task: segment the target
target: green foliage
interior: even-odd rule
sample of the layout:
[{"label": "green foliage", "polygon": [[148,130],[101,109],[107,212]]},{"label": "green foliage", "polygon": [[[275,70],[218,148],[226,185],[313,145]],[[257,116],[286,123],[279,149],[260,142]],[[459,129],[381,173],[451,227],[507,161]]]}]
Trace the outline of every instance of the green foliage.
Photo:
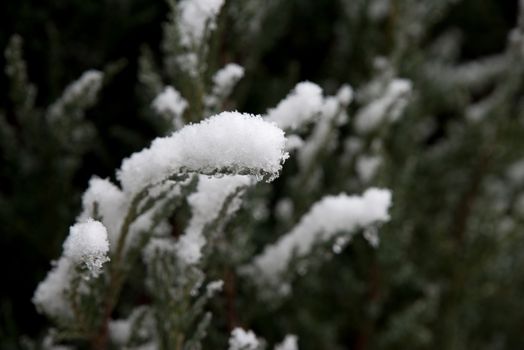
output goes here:
[{"label": "green foliage", "polygon": [[[108,340],[109,322],[116,318],[129,320],[131,336],[124,345],[139,346],[156,337],[162,349],[225,349],[231,328],[248,327],[274,345],[288,333],[298,334],[300,349],[513,349],[522,347],[521,327],[524,317],[521,292],[524,282],[517,274],[522,262],[523,180],[511,172],[522,158],[522,97],[524,77],[522,19],[515,25],[510,11],[518,6],[496,2],[417,0],[264,1],[230,0],[221,13],[216,31],[206,27],[204,41],[191,47],[180,45],[176,1],[169,2],[161,39],[137,43],[129,69],[120,71],[136,85],[138,93],[130,120],[140,115],[162,135],[173,130],[151,108],[152,101],[168,86],[176,87],[189,104],[182,117],[187,124],[209,116],[204,97],[213,90],[213,74],[224,64],[234,60],[246,68],[246,77],[218,109],[238,109],[262,113],[282,98],[296,81],[312,79],[331,93],[347,82],[355,88],[355,99],[350,105],[339,104],[332,118],[290,133],[307,141],[318,140],[308,152],[295,151],[277,181],[248,190],[240,188],[225,200],[218,216],[208,222],[203,233],[208,240],[201,265],[188,267],[176,260],[172,249],[191,216],[186,199],[197,187],[196,176],[174,179],[182,194],[166,198],[172,188],[154,196],[145,189],[128,212],[113,260],[104,277],[90,281],[73,280],[68,295],[76,313],[74,324],[57,321],[64,331],[53,335],[56,341],[79,347],[125,346]],[[38,100],[36,85],[30,82],[19,36],[13,36],[5,51],[5,71],[10,83],[8,106],[0,112],[1,181],[0,218],[7,247],[37,246],[47,250],[44,258],[32,263],[31,289],[42,274],[44,261],[55,257],[68,224],[74,220],[81,186],[74,181],[96,139],[96,131],[84,113],[95,105],[97,93],[86,91],[75,99]],[[393,190],[391,221],[379,229],[380,247],[372,249],[360,235],[336,248],[336,239],[317,246],[305,262],[295,258],[286,275],[293,294],[279,297],[273,290],[263,291],[240,271],[257,252],[289,230],[323,196],[340,192],[359,193],[369,186],[383,186]],[[414,89],[399,120],[384,123],[367,134],[357,130],[358,114],[384,96],[387,86],[398,78],[409,79]],[[151,225],[140,232],[136,245],[125,245],[133,221],[146,212],[154,218]],[[360,163],[372,159],[381,159],[372,177],[361,176]],[[194,53],[199,66],[195,74],[185,69],[178,58]],[[129,150],[138,148],[149,131],[138,130],[139,138],[128,137]],[[206,285],[221,278],[225,289],[215,295],[207,292]],[[287,199],[293,204],[290,216],[279,216],[277,208]],[[151,28],[159,26],[147,8],[137,22],[151,22]],[[167,222],[172,229],[167,238],[159,238],[156,229]],[[149,262],[140,255],[150,240],[159,240],[149,253]],[[103,145],[118,134],[100,131]],[[229,211],[238,200],[243,204],[234,217]],[[118,160],[106,158],[107,168],[117,168]],[[9,307],[3,307],[3,318],[9,319]],[[111,108],[95,109],[104,116]],[[78,293],[87,286],[91,294]],[[339,122],[347,113],[350,122]],[[394,115],[393,106],[384,113]]]}]

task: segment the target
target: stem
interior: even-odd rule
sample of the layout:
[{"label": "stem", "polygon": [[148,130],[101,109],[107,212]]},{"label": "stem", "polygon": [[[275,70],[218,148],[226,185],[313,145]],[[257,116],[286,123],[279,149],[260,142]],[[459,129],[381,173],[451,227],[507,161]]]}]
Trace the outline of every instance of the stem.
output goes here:
[{"label": "stem", "polygon": [[228,268],[225,273],[225,277],[224,290],[226,297],[226,310],[227,320],[229,331],[233,330],[238,324],[238,317],[235,304],[236,296],[236,277],[232,271]]},{"label": "stem", "polygon": [[136,219],[138,212],[138,205],[148,192],[148,186],[145,189],[138,193],[132,201],[131,205],[128,211],[120,232],[114,257],[112,260],[110,271],[110,282],[107,291],[101,325],[98,330],[93,336],[91,342],[91,349],[96,350],[106,349],[108,344],[108,324],[110,319],[124,281],[125,274],[121,266],[121,262],[125,244],[132,222]]},{"label": "stem", "polygon": [[488,168],[492,152],[488,149],[482,153],[478,164],[475,170],[473,178],[471,182],[471,186],[461,199],[461,200],[457,209],[452,232],[454,237],[461,246],[464,242],[465,234],[467,229],[467,225],[469,217],[473,208],[474,203],[479,194],[480,186]]}]

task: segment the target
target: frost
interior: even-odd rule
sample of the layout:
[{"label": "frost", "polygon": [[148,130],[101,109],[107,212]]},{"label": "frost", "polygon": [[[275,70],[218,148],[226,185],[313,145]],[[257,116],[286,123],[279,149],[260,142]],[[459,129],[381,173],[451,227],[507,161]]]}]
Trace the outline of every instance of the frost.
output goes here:
[{"label": "frost", "polygon": [[384,189],[370,188],[361,196],[350,196],[343,194],[336,196],[327,196],[315,204],[310,210],[290,232],[282,237],[275,243],[266,247],[263,253],[255,258],[253,263],[256,272],[253,277],[258,277],[259,273],[270,282],[276,282],[279,275],[285,271],[295,253],[300,257],[307,255],[311,250],[316,242],[328,241],[338,233],[345,232],[352,234],[356,230],[377,223],[389,221],[388,209],[391,204],[391,191]]},{"label": "frost", "polygon": [[116,238],[127,209],[128,201],[126,195],[116,186],[108,180],[99,178],[95,176],[89,182],[89,186],[82,198],[83,210],[76,221],[85,221],[92,217],[100,219],[108,231],[108,237],[111,249],[115,246]]},{"label": "frost", "polygon": [[49,316],[56,318],[64,318],[68,319],[72,317],[72,312],[65,296],[66,288],[70,281],[71,275],[70,273],[72,265],[71,261],[63,256],[58,261],[53,263],[54,267],[49,272],[46,277],[38,286],[33,296],[32,301],[40,312],[44,313]]},{"label": "frost", "polygon": [[298,339],[296,335],[286,335],[286,336],[283,341],[275,346],[274,350],[298,350]]},{"label": "frost", "polygon": [[248,174],[265,176],[272,180],[278,175],[284,161],[289,156],[284,150],[286,140],[282,130],[258,116],[233,112],[223,112],[196,124],[189,125],[170,136],[155,139],[150,147],[134,154],[123,161],[121,168],[116,174],[119,179],[125,192],[136,193],[148,185],[157,183],[177,173],[186,172],[197,172],[205,174],[225,173]]},{"label": "frost", "polygon": [[92,277],[97,277],[101,272],[103,264],[109,260],[107,255],[109,251],[109,245],[107,235],[107,230],[101,222],[89,219],[86,222],[78,223],[71,227],[69,235],[64,243],[64,256],[69,259],[74,263],[79,264],[84,264],[89,271]]},{"label": "frost", "polygon": [[[191,208],[192,215],[186,231],[180,238],[177,244],[177,250],[179,258],[186,264],[195,264],[200,260],[202,253],[202,249],[206,242],[206,238],[203,233],[206,225],[216,219],[220,212],[226,200],[238,190],[253,184],[253,180],[248,176],[236,175],[238,176],[227,176],[220,178],[212,178],[200,175],[197,191],[188,197],[188,202]],[[226,215],[230,215],[239,208],[239,203],[232,203],[228,209]]]},{"label": "frost", "polygon": [[294,88],[292,92],[273,109],[268,110],[266,120],[275,122],[281,129],[298,129],[317,118],[323,103],[322,90],[318,85],[310,82],[301,82]]},{"label": "frost", "polygon": [[177,90],[170,86],[168,86],[153,100],[152,105],[156,112],[165,117],[168,121],[172,123],[174,127],[178,129],[183,126],[183,121],[182,117],[184,112],[188,106],[187,102],[180,94]]},{"label": "frost", "polygon": [[236,327],[231,333],[231,336],[229,340],[229,350],[255,350],[259,347],[260,343],[255,334],[250,330],[246,331],[241,328]]},{"label": "frost", "polygon": [[359,111],[356,116],[355,125],[358,132],[365,133],[369,132],[377,128],[384,120],[395,121],[400,117],[408,101],[408,97],[412,89],[412,85],[411,81],[404,79],[394,79],[387,86],[382,96],[373,101]]},{"label": "frost", "polygon": [[225,0],[182,0],[177,4],[178,24],[178,30],[180,38],[180,43],[184,46],[188,47],[197,46],[202,43],[207,30],[214,30],[216,26],[216,19]]}]

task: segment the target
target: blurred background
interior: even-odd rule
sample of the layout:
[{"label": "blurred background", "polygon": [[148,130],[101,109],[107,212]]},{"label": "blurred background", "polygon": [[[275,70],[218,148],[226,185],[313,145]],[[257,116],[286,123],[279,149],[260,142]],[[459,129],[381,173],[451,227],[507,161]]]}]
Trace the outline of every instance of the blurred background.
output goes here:
[{"label": "blurred background", "polygon": [[[21,38],[28,79],[37,90],[33,111],[23,120],[7,75],[0,73],[0,112],[2,126],[0,164],[0,266],[2,277],[0,292],[0,349],[20,348],[20,337],[39,337],[47,321],[37,314],[31,300],[35,287],[49,269],[49,262],[60,255],[62,241],[79,210],[81,195],[92,175],[114,178],[114,170],[127,155],[145,146],[158,132],[138,79],[138,59],[146,46],[156,58],[161,55],[162,24],[166,21],[168,6],[164,1],[136,0],[58,0],[53,1],[9,0],[0,2],[0,46],[4,51],[15,33]],[[435,156],[417,171],[423,182],[412,183],[413,191],[405,196],[414,204],[400,209],[399,221],[412,220],[411,226],[424,225],[428,228],[410,236],[408,249],[404,245],[398,264],[405,258],[417,266],[434,249],[448,251],[438,233],[427,239],[425,235],[439,230],[440,212],[456,213],[455,202],[444,195],[450,183],[461,193],[461,173],[476,172],[479,142],[484,136],[480,131],[455,133],[452,125],[467,105],[490,94],[494,86],[482,87],[463,100],[462,89],[456,90],[443,84],[435,88],[427,76],[422,76],[420,61],[428,62],[433,54],[432,48],[446,36],[453,38],[447,59],[454,66],[503,53],[507,48],[509,32],[517,25],[518,0],[455,0],[426,14],[427,29],[421,37],[406,43],[404,51],[395,56],[398,23],[410,23],[413,19],[403,15],[402,1],[287,0],[278,2],[265,18],[259,34],[248,40],[242,37],[243,22],[230,15],[224,16],[220,33],[219,61],[236,62],[247,67],[247,76],[236,91],[234,108],[259,114],[277,103],[298,81],[311,80],[331,92],[345,82],[357,87],[367,82],[376,68],[376,56],[392,57],[399,76],[414,79],[415,87],[423,89],[424,117],[431,115],[431,131],[417,142],[417,152],[428,152],[434,144],[457,137],[461,146],[439,158]],[[87,136],[71,141],[42,126],[38,114],[59,97],[65,87],[90,68],[107,71],[97,103],[87,109],[82,117]],[[524,345],[519,338],[524,322],[521,277],[504,287],[516,292],[496,295],[501,304],[479,298],[473,308],[485,308],[481,317],[469,315],[475,319],[474,331],[493,330],[506,341],[492,349],[517,349]],[[463,262],[447,252],[434,257],[422,276],[437,280]],[[394,314],[403,305],[418,298],[416,288],[400,288],[385,309]],[[402,139],[424,132],[408,129],[414,125],[402,124],[390,141],[392,146],[403,150],[413,144]],[[522,131],[512,128],[504,139],[512,153],[511,159],[517,159]],[[437,348],[433,342],[406,344],[407,337],[386,347],[402,344],[408,348]],[[477,260],[490,265],[484,248],[471,248]],[[434,333],[457,337],[461,326],[450,324],[455,330]],[[522,267],[513,262],[510,273],[521,274]],[[352,336],[348,335],[348,344],[361,348]],[[418,211],[424,212],[413,219],[406,214]],[[408,326],[406,333],[424,334]],[[1,55],[0,67],[7,67],[6,58]],[[518,111],[520,98],[515,98],[513,108]],[[411,113],[421,112],[420,104]],[[463,300],[455,294],[450,300]],[[388,250],[388,238],[382,246]]]}]

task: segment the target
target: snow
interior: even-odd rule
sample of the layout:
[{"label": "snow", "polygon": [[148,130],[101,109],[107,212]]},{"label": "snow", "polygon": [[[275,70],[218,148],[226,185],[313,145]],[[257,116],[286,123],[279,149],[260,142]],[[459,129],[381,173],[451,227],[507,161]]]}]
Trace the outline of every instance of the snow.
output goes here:
[{"label": "snow", "polygon": [[160,238],[156,237],[152,237],[148,242],[146,246],[143,250],[142,255],[143,259],[146,264],[152,264],[155,258],[158,254],[165,255],[176,255],[176,245],[175,240],[171,237],[164,237]]},{"label": "snow", "polygon": [[275,346],[274,350],[298,350],[298,339],[296,335],[286,335],[286,336],[283,341]]},{"label": "snow", "polygon": [[364,107],[358,112],[355,118],[355,127],[358,132],[365,133],[373,131],[382,123],[386,120],[395,121],[399,118],[407,104],[408,100],[408,95],[411,93],[412,85],[411,81],[404,79],[393,79],[386,88],[382,96],[381,96]]},{"label": "snow", "polygon": [[174,174],[185,172],[196,172],[213,175],[217,173],[236,174],[249,174],[267,178],[269,182],[277,177],[288,154],[284,149],[286,142],[283,131],[271,123],[266,122],[259,116],[234,112],[223,112],[196,124],[189,125],[169,136],[155,139],[150,147],[136,153],[124,160],[117,176],[125,192],[130,193],[136,193],[148,186],[162,181]]},{"label": "snow", "polygon": [[171,86],[167,86],[159,95],[153,100],[152,105],[156,112],[166,117],[172,122],[174,127],[179,128],[183,126],[183,121],[182,117],[184,112],[188,106],[187,102],[180,94],[176,89]]},{"label": "snow", "polygon": [[354,93],[354,92],[351,86],[347,85],[343,85],[339,90],[337,93],[336,97],[340,103],[341,104],[346,107],[353,101]]},{"label": "snow", "polygon": [[304,141],[300,136],[296,135],[289,135],[288,137],[287,135],[286,150],[286,151],[290,152],[294,150],[299,149],[303,146],[304,146]]},{"label": "snow", "polygon": [[108,329],[111,341],[115,344],[119,346],[123,346],[127,343],[130,338],[132,334],[132,325],[130,320],[124,319],[120,319],[118,320],[111,320],[108,325],[109,329]]},{"label": "snow", "polygon": [[64,251],[64,256],[68,258],[73,262],[77,264],[83,263],[88,269],[92,277],[97,277],[101,272],[103,264],[109,260],[108,256],[109,248],[107,230],[101,222],[89,219],[86,222],[78,223],[71,227],[69,235],[63,245]]},{"label": "snow", "polygon": [[68,85],[59,99],[49,107],[49,118],[57,118],[64,113],[64,109],[82,99],[82,105],[88,106],[93,103],[96,96],[102,85],[103,73],[97,70],[88,70],[81,75],[79,79]]},{"label": "snow", "polygon": [[250,330],[246,331],[241,328],[236,327],[231,333],[231,336],[229,340],[229,350],[254,350],[258,348],[260,344],[254,333]]},{"label": "snow", "polygon": [[285,130],[291,130],[298,129],[317,118],[321,109],[323,103],[322,90],[319,86],[311,82],[301,82],[293,89],[289,95],[274,108],[269,110],[266,116],[266,120],[275,122],[281,128]]},{"label": "snow", "polygon": [[[116,243],[116,238],[119,232],[122,221],[126,213],[128,202],[127,196],[115,185],[108,180],[100,178],[96,176],[90,179],[88,188],[84,193],[82,198],[83,210],[77,219],[78,222],[85,221],[91,217],[95,217],[100,220],[108,230],[108,237],[111,249],[113,249]],[[97,209],[95,214],[95,204]]]},{"label": "snow", "polygon": [[244,68],[239,65],[234,63],[230,63],[218,71],[213,77],[214,89],[221,91],[225,90],[230,91],[235,84],[244,76]]},{"label": "snow", "polygon": [[33,296],[32,301],[37,308],[39,312],[44,313],[52,318],[68,319],[72,318],[72,312],[65,296],[66,288],[70,281],[70,273],[72,265],[71,261],[65,257],[61,257],[58,261],[53,263],[53,267],[48,273],[46,277],[38,286]]},{"label": "snow", "polygon": [[[177,245],[177,250],[180,260],[187,264],[195,264],[201,259],[202,253],[202,249],[206,242],[206,238],[203,233],[205,226],[217,218],[227,198],[234,194],[238,190],[246,187],[254,183],[251,177],[243,175],[227,176],[220,178],[212,178],[202,175],[200,175],[197,190],[187,198],[191,209],[192,216],[185,232],[180,238]],[[229,203],[230,206],[226,215],[230,215],[238,209],[240,203]]]},{"label": "snow", "polygon": [[212,93],[205,97],[205,102],[208,108],[212,108],[229,96],[237,83],[244,75],[244,68],[239,65],[231,62],[214,74],[213,79],[213,87],[211,92]]},{"label": "snow", "polygon": [[216,27],[216,19],[224,3],[224,0],[182,0],[177,4],[178,24],[178,28],[180,39],[180,43],[184,46],[189,47],[198,46],[203,42],[206,30],[214,30]]},{"label": "snow", "polygon": [[90,219],[86,221],[76,224],[70,228],[70,232],[63,246],[64,250],[62,256],[57,262],[53,263],[53,267],[46,277],[38,286],[32,300],[38,310],[53,318],[68,319],[72,317],[72,312],[68,303],[66,293],[71,281],[75,267],[82,263],[86,266],[89,272],[84,278],[96,277],[100,274],[103,264],[109,260],[107,256],[109,249],[109,245],[107,239],[107,232],[104,226],[100,222]]},{"label": "snow", "polygon": [[290,198],[286,197],[278,201],[276,205],[275,206],[275,216],[279,219],[283,221],[288,221],[292,219],[294,210],[294,204],[293,202]]},{"label": "snow", "polygon": [[351,102],[353,94],[352,90],[348,85],[344,85],[339,90],[335,96],[329,96],[324,99],[320,109],[320,119],[316,124],[310,136],[299,150],[298,159],[301,168],[309,172],[309,168],[315,160],[316,155],[324,149],[330,149],[334,146],[337,139],[336,126],[344,125],[347,121],[346,109]]},{"label": "snow", "polygon": [[370,188],[361,196],[350,196],[343,194],[336,196],[327,196],[315,204],[310,210],[290,232],[282,237],[275,243],[266,247],[263,253],[255,258],[253,264],[256,272],[253,277],[261,276],[270,282],[276,281],[279,275],[285,271],[295,253],[300,257],[308,255],[316,242],[330,240],[338,233],[345,232],[352,234],[358,229],[389,220],[388,209],[391,204],[391,191],[384,189]]},{"label": "snow", "polygon": [[362,181],[366,183],[373,179],[379,168],[382,163],[382,158],[379,156],[362,155],[357,158],[356,165],[356,171],[359,177]]},{"label": "snow", "polygon": [[206,287],[206,293],[208,297],[211,297],[217,293],[221,291],[222,291],[224,283],[222,280],[217,280],[209,283]]},{"label": "snow", "polygon": [[512,184],[520,184],[524,182],[524,159],[518,161],[511,164],[508,168],[506,175]]},{"label": "snow", "polygon": [[176,61],[181,70],[187,73],[192,77],[198,77],[199,58],[197,54],[193,52],[186,52],[188,53],[183,53],[176,56]]}]

